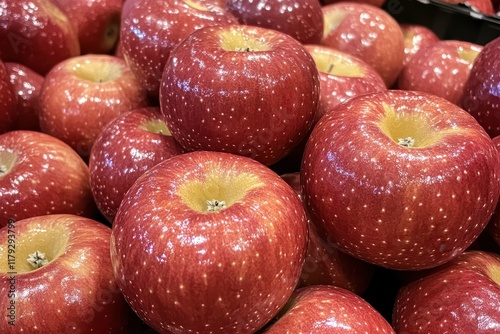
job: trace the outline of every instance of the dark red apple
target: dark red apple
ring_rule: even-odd
[[[498,37],[484,46],[484,47],[477,57],[473,65],[463,91],[463,98],[460,105],[477,119],[480,124],[485,128],[488,134],[492,137],[500,135],[500,37]]]
[[[499,247],[500,245],[500,204],[497,204],[497,206],[493,215],[487,227],[488,231],[493,238]],[[497,136],[492,138],[493,141],[498,151],[500,152],[500,135]]]
[[[120,37],[120,49],[123,56],[140,82],[150,95],[157,98],[163,69],[173,47],[197,29],[207,26],[237,23],[237,19],[224,8],[220,7],[217,0],[128,0],[126,10],[122,19]]]
[[[160,333],[202,332],[232,333],[243,334],[256,332],[274,317],[290,297],[298,281],[306,254],[308,231],[306,215],[301,202],[295,191],[272,170],[252,159],[223,152],[197,151],[174,156],[160,163],[143,174],[126,193],[113,223],[111,242],[111,255],[115,276],[126,299],[142,320]]]
[[[324,30],[322,44],[356,56],[370,65],[381,75],[387,87],[392,87],[402,69],[405,56],[404,49],[404,38],[400,27],[396,20],[383,10],[370,4],[350,2],[340,2],[323,6]]]
[[[123,0],[53,0],[67,16],[77,32],[81,53],[84,54],[92,53],[97,54],[106,54],[111,52],[116,45],[119,36],[120,26],[120,19]]]
[[[80,54],[80,48],[77,34],[67,16],[50,0],[28,0],[24,1],[10,0],[0,0],[0,58],[5,62],[13,62],[20,63],[44,76],[53,66],[62,61]]]
[[[319,73],[320,85],[320,97],[319,104],[315,119],[315,123],[325,114],[337,105],[346,101],[356,96],[383,91],[387,89],[383,80],[376,70],[361,59],[344,52],[329,47],[318,45],[305,45],[306,50],[310,53],[316,64]]]
[[[39,98],[41,87],[45,78],[24,65],[16,63],[5,63],[6,68],[11,82],[17,95],[18,105],[15,117],[16,121],[13,129],[40,131],[38,112],[39,110]]]
[[[209,150],[222,151],[247,156],[269,166],[284,157],[306,136],[314,120],[319,98],[319,84],[318,73],[313,58],[300,43],[288,35],[271,29],[241,25],[227,25],[201,28],[184,40],[173,50],[165,68],[160,89],[160,106],[173,136],[186,150]]]
[[[62,140],[73,148],[87,161],[94,141],[108,123],[122,113],[138,108],[144,107],[148,104],[146,92],[123,59],[109,55],[96,55],[90,54],[69,59],[60,63],[52,69],[45,78],[40,94],[40,105],[39,118],[42,131]]]
[[[427,27],[423,25],[417,24],[400,24],[404,36],[405,54],[405,58],[402,65],[406,66],[410,60],[412,58],[418,53],[437,42],[440,40],[438,36],[432,30]]]
[[[120,115],[105,127],[96,139],[90,155],[89,164],[91,189],[98,208],[108,221],[112,223],[119,206],[126,192],[137,179],[143,173],[160,162],[174,155],[182,153],[181,148],[172,137],[158,108],[151,107],[133,110]]]
[[[17,116],[19,112],[18,101],[14,86],[11,84],[9,73],[5,63],[0,60],[0,134],[6,132],[15,128]]]
[[[393,325],[397,333],[467,333],[488,334],[497,332],[500,327],[500,278],[498,274],[500,270],[500,258],[498,254],[476,251],[467,251],[435,272],[405,286],[400,290],[394,307],[393,320]]]
[[[305,261],[299,282],[300,287],[315,285],[334,285],[351,291],[359,295],[363,294],[369,285],[374,272],[374,266],[351,256],[338,250],[331,241],[329,236],[325,235],[311,218],[306,209],[308,221],[309,231],[309,242]],[[302,201],[302,196],[300,188],[300,172],[282,174],[281,176],[297,193]]]
[[[49,135],[32,131],[21,130],[4,133],[0,137],[0,226],[5,226],[9,219],[18,220],[36,216],[59,213],[68,213],[90,217],[94,216],[96,210],[90,187],[88,167],[76,152],[63,142]]]
[[[475,60],[482,48],[480,45],[464,41],[452,40],[441,40],[424,49],[417,57],[413,57],[406,66],[402,70],[398,80],[398,89],[420,91],[434,94],[447,100],[459,106],[464,91],[464,87]]]
[[[132,312],[120,292],[113,274],[110,256],[110,228],[96,221],[79,216],[62,214],[39,216],[17,221],[11,220],[0,231],[0,237],[3,241],[0,246],[0,306],[3,311],[3,318],[0,322],[0,332],[5,333],[39,332],[44,333],[126,333],[129,328]]]
[[[318,224],[325,229],[336,247],[358,258],[391,269],[413,270],[435,267],[454,258],[466,249],[482,232],[492,215],[500,194],[500,157],[492,140],[472,116],[457,106],[432,94],[408,91],[387,91],[354,98],[339,106],[320,120],[311,133],[305,149],[301,172],[301,179],[305,203]]]
[[[339,334],[362,333],[395,333],[392,327],[382,315],[367,302],[363,299],[350,291],[335,286],[320,285],[302,288],[295,291],[283,312],[284,314],[279,317],[276,323],[272,324],[264,333],[268,334],[299,333],[334,333]]]
[[[323,35],[323,15],[321,5],[318,0],[263,0],[259,1],[237,0],[229,0],[225,3],[228,9],[238,20],[242,24],[257,26],[276,30],[288,34],[304,44],[313,44],[320,43]]]

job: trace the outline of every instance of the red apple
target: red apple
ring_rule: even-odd
[[[363,3],[378,7],[382,7],[386,1],[387,0],[351,0],[349,1],[354,2]],[[320,3],[324,5],[336,3],[344,1],[345,0],[320,0]]]
[[[495,9],[494,9],[492,0],[440,0],[446,3],[455,4],[457,5],[462,4],[469,7],[470,8],[474,11],[484,14],[489,15],[495,15]]]
[[[241,25],[227,25],[203,28],[194,32],[173,50],[165,68],[160,89],[160,105],[173,136],[186,150],[215,150],[248,156],[270,166],[289,153],[308,133],[314,119],[319,99],[319,81],[316,66],[311,56],[300,43],[288,35],[271,29]]]
[[[499,202],[491,219],[487,227],[488,231],[491,235],[499,247],[500,245],[500,202]],[[498,151],[500,152],[500,135],[497,136],[492,138],[493,141]]]
[[[0,137],[0,226],[5,226],[10,218],[17,220],[42,215],[57,213],[68,213],[92,217],[96,211],[89,182],[89,171],[87,166],[77,153],[64,143],[56,138],[39,132],[21,130],[4,133]]]
[[[318,109],[315,119],[315,123],[325,114],[337,105],[346,101],[356,96],[383,91],[387,89],[383,80],[376,70],[361,59],[344,52],[329,47],[318,45],[305,45],[305,47],[314,59],[319,73],[320,85],[320,97]]]
[[[125,14],[122,18],[121,33],[121,51],[124,57],[141,84],[145,87],[151,96],[158,97],[163,69],[173,47],[194,31],[202,27],[216,25],[237,23],[237,19],[225,9],[218,6],[217,0],[128,0]]]
[[[452,259],[465,250],[485,228],[496,206],[500,193],[500,157],[492,140],[472,116],[457,106],[437,96],[421,92],[405,91],[388,91],[354,98],[341,105],[321,119],[311,133],[305,149],[301,172],[301,179],[305,203],[318,224],[326,230],[335,246],[341,250],[366,261],[392,269],[423,269],[437,266]]]
[[[361,333],[395,333],[391,326],[383,316],[367,302],[357,295],[347,290],[335,286],[320,285],[316,286],[311,286],[296,290],[288,303],[283,315],[273,324],[269,328],[265,333],[270,334],[293,333],[334,333],[338,334]]]
[[[110,256],[110,228],[93,220],[79,216],[62,214],[39,216],[17,221],[9,220],[8,225],[0,229],[0,238],[5,241],[0,244],[0,305],[4,316],[0,324],[0,332],[5,333],[37,332],[50,333],[126,333],[132,313],[120,292],[113,274]]]
[[[416,57],[412,58],[406,66],[402,70],[398,80],[398,88],[405,90],[415,90],[434,94],[447,100],[459,106],[464,90],[464,86],[469,76],[469,74],[475,60],[482,48],[480,45],[464,41],[452,40],[442,40],[431,45],[425,49]]]
[[[374,270],[374,266],[344,253],[339,251],[332,243],[329,236],[324,235],[323,231],[321,231],[306,211],[308,220],[309,232],[309,242],[305,261],[299,282],[299,286],[302,287],[313,285],[334,285],[351,291],[359,295],[363,294],[370,283]],[[281,176],[297,193],[302,201],[302,196],[300,188],[300,172],[282,174]]]
[[[463,91],[463,98],[460,105],[477,119],[480,124],[485,128],[488,134],[492,137],[500,135],[500,37],[498,37],[484,46],[484,47],[477,57],[473,65]]]
[[[400,290],[394,308],[393,325],[397,333],[473,333],[477,334],[496,333],[500,327],[500,278],[498,274],[500,267],[500,258],[498,254],[476,251],[469,251],[462,254],[439,270],[405,286]]]
[[[16,121],[18,112],[19,112],[18,101],[15,89],[10,80],[9,73],[5,63],[0,60],[0,134],[6,132],[15,128]]]
[[[108,124],[96,139],[89,158],[90,181],[92,191],[98,208],[111,224],[121,202],[126,192],[137,179],[143,173],[160,162],[174,155],[182,153],[181,148],[172,137],[158,108],[151,107],[138,109],[122,114]]]
[[[54,65],[66,59],[80,54],[80,48],[77,34],[67,16],[49,0],[28,0],[22,1],[0,0],[0,58],[5,62],[15,62],[23,64],[42,75],[46,74]]]
[[[120,18],[123,0],[53,0],[67,16],[73,25],[78,34],[78,38],[82,55],[90,53],[99,54],[110,53],[114,48],[118,40],[120,28]]]
[[[146,106],[148,102],[146,92],[142,87],[123,59],[108,55],[84,55],[66,60],[55,66],[45,78],[40,94],[40,107],[39,118],[42,131],[63,140],[87,160],[94,141],[107,124],[123,112]]]
[[[404,36],[405,54],[405,58],[402,65],[406,66],[413,57],[418,53],[437,42],[440,40],[439,38],[432,30],[425,26],[417,24],[400,24]]]
[[[318,0],[301,0],[300,2],[296,0],[264,0],[258,1],[236,0],[228,0],[226,3],[229,11],[238,19],[240,23],[255,26],[272,29],[288,34],[304,44],[312,44],[321,42],[323,32],[323,16],[321,6]]]
[[[254,333],[274,317],[291,295],[298,281],[306,253],[308,232],[306,216],[301,201],[293,189],[275,173],[265,166],[252,159],[223,152],[198,151],[173,156],[150,169],[135,182],[125,196],[114,220],[111,241],[111,256],[119,287],[130,305],[145,322],[160,333],[196,332],[201,333]]]
[[[16,123],[13,129],[40,131],[38,112],[39,108],[39,100],[40,90],[44,80],[44,77],[27,67],[21,64],[15,63],[4,63],[9,74],[11,84],[12,84],[17,95],[18,104],[16,116],[15,115]]]
[[[405,55],[404,50],[404,38],[399,24],[386,12],[380,8],[369,4],[350,2],[338,2],[323,7],[324,29],[322,44],[353,55],[360,58],[370,65],[381,75],[387,87],[391,87],[395,82],[402,68]]]

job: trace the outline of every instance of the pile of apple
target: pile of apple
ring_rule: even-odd
[[[383,9],[381,0],[350,2],[307,0],[0,0],[0,333],[500,333],[500,159],[500,36],[484,46],[460,40],[441,40],[427,27],[398,23]]]

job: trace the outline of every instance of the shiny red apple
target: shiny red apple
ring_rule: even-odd
[[[284,157],[305,137],[312,125],[317,109],[319,97],[319,82],[317,69],[312,57],[300,43],[288,35],[271,29],[241,25],[226,25],[199,29],[184,40],[173,50],[164,70],[160,91],[160,107],[174,138],[188,151],[199,150],[223,151],[250,157],[269,166]]]
[[[467,248],[485,228],[495,209],[500,193],[500,158],[492,140],[472,116],[457,106],[432,94],[408,91],[387,91],[354,98],[339,106],[320,120],[311,133],[305,149],[301,172],[301,179],[305,203],[318,224],[325,229],[336,247],[358,258],[387,268],[410,270],[434,267],[453,259]]]
[[[429,28],[423,25],[417,24],[400,24],[400,26],[404,36],[405,54],[405,58],[402,65],[406,66],[413,57],[418,53],[437,42],[441,39]]]
[[[9,72],[4,62],[0,61],[0,134],[6,132],[15,128],[16,124],[17,116],[19,112],[18,99],[13,85],[10,80]]]
[[[119,206],[126,192],[137,179],[143,173],[160,162],[174,155],[182,153],[182,149],[172,137],[158,108],[151,107],[138,109],[123,113],[108,124],[98,136],[92,148],[89,160],[90,180],[92,192],[98,208],[108,221],[112,223]]]
[[[40,92],[40,109],[39,113],[40,125],[42,131],[60,139],[69,145],[87,161],[94,141],[107,124],[122,113],[148,105],[146,92],[123,59],[109,55],[98,55],[90,54],[69,59],[60,63],[49,72],[45,79]]]
[[[402,70],[398,80],[398,88],[405,90],[415,90],[430,93],[446,99],[454,104],[459,105],[464,91],[464,87],[472,67],[476,58],[482,49],[481,45],[464,41],[452,40],[443,40],[435,43],[423,50],[417,57],[413,57],[406,66]]]
[[[96,221],[79,216],[62,214],[38,216],[18,221],[10,220],[0,231],[0,237],[3,241],[0,246],[0,306],[3,311],[3,318],[0,322],[0,332],[5,333],[37,332],[52,333],[126,333],[133,318],[132,313],[119,290],[113,274],[110,256],[110,228]]]
[[[18,220],[36,216],[59,213],[67,213],[91,217],[95,214],[96,210],[90,187],[88,167],[76,152],[60,140],[43,133],[23,130],[6,132],[0,136],[0,226],[5,226],[9,219]]]
[[[134,183],[125,196],[113,223],[111,241],[111,256],[115,275],[119,286],[127,301],[144,322],[160,333],[201,332],[235,333],[239,334],[254,333],[274,317],[290,297],[298,281],[306,253],[308,232],[306,216],[301,202],[295,191],[272,170],[252,159],[223,152],[197,151],[174,156],[151,168]]]

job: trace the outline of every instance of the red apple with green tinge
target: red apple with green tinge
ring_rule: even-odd
[[[201,333],[254,333],[272,319],[285,304],[296,287],[304,262],[308,237],[307,219],[301,202],[295,191],[273,171],[253,159],[222,152],[197,151],[174,156],[151,168],[134,183],[125,196],[115,218],[112,229],[111,254],[115,276],[119,286],[127,301],[143,321],[160,333],[196,332]]]
[[[301,172],[303,194],[307,207],[320,226],[325,229],[336,247],[358,258],[387,268],[409,270],[431,268],[451,260],[465,250],[482,232],[492,215],[500,194],[500,158],[492,140],[472,116],[457,106],[437,96],[421,92],[401,91],[387,91],[354,98],[339,106],[320,120],[311,133],[305,149]]]

